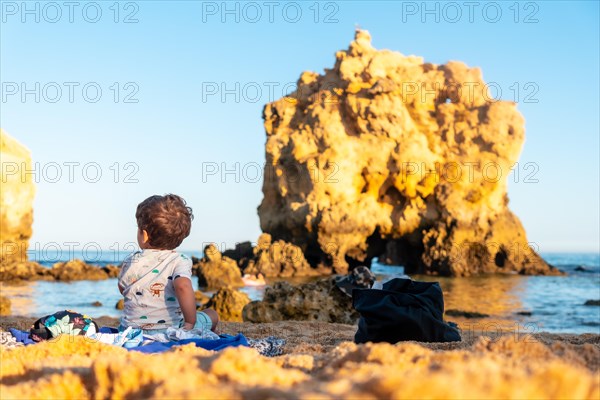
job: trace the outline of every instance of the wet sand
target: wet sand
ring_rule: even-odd
[[[69,338],[22,348],[0,350],[1,360],[0,369],[2,398],[245,398],[430,398],[598,398],[600,394],[600,335],[590,334],[576,335],[570,334],[528,333],[497,330],[485,332],[474,329],[463,333],[463,341],[456,343],[428,343],[406,342],[395,344],[377,344],[355,345],[352,341],[356,327],[351,325],[291,321],[265,324],[235,323],[222,323],[220,332],[233,334],[241,332],[251,339],[272,335],[287,339],[283,356],[267,358],[248,348],[234,348],[215,353],[187,345],[156,356],[132,353],[120,348],[90,342],[81,337]],[[34,318],[0,317],[0,328],[17,327],[26,330]],[[96,319],[100,325],[115,326],[117,319],[102,317]]]

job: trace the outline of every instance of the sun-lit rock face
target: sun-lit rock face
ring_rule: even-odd
[[[32,234],[33,212],[33,203],[35,188],[32,174],[22,174],[23,171],[32,170],[30,151],[0,128],[0,162],[1,166],[0,215],[0,263],[5,265],[20,262],[25,262],[27,258],[28,241]]]
[[[515,271],[526,274],[557,273],[530,248],[520,220],[508,209],[507,179],[520,153],[524,140],[524,120],[513,102],[495,100],[488,92],[480,70],[458,62],[437,65],[425,62],[422,58],[373,48],[367,31],[358,31],[348,50],[337,52],[335,66],[321,75],[306,71],[300,76],[296,92],[267,105],[264,110],[264,124],[267,135],[265,177],[263,187],[264,198],[258,210],[262,230],[271,234],[274,240],[280,239],[299,245],[312,265],[327,264],[340,273],[378,257],[384,262],[405,265],[407,272],[452,275]]]

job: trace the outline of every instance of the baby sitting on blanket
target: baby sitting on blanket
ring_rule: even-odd
[[[136,216],[138,226],[137,240],[141,250],[128,257],[123,261],[118,280],[118,287],[124,298],[124,312],[119,330],[123,331],[129,327],[142,329],[145,335],[165,336],[168,328],[180,328],[186,331],[195,330],[214,332],[219,320],[218,314],[211,308],[197,314],[194,291],[192,287],[192,260],[175,250],[189,234],[193,217],[192,210],[181,197],[171,194],[163,196],[153,195],[137,205]]]

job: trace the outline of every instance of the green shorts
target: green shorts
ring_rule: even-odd
[[[211,319],[209,315],[203,312],[198,312],[197,315],[197,320],[194,328],[197,329],[201,329],[212,330],[212,326],[213,324]]]
[[[212,329],[212,321],[209,315],[203,312],[198,312],[196,316],[196,323],[193,329],[201,329],[211,331]],[[167,329],[144,329],[142,334],[149,335],[166,333]],[[127,327],[120,326],[118,331],[124,331]],[[184,322],[182,322],[180,327],[183,327]]]

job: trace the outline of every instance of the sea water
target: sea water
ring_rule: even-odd
[[[566,272],[567,276],[544,276],[492,275],[458,278],[422,276],[411,276],[417,280],[438,281],[443,289],[446,310],[455,310],[485,314],[495,318],[514,321],[524,326],[534,327],[530,331],[573,333],[600,333],[600,306],[585,306],[586,300],[600,300],[600,255],[596,253],[547,253],[542,255],[547,262]],[[94,317],[103,316],[119,317],[121,312],[114,307],[120,298],[116,278],[100,281],[55,282],[35,281],[16,286],[2,284],[2,295],[9,297],[12,303],[12,314],[39,317],[64,309],[71,309]],[[382,265],[375,261],[371,267],[379,281],[403,274],[403,267]],[[84,253],[74,255],[96,265],[117,264],[128,254],[121,252],[102,258],[86,258]],[[56,261],[65,261],[70,258],[50,258],[46,255],[35,254],[29,258],[49,267]],[[261,300],[265,287],[246,287],[239,290],[248,294],[252,300]],[[201,252],[183,252],[187,255],[201,257]],[[197,280],[193,279],[193,287],[197,290]],[[93,302],[100,302],[102,306],[92,306]],[[204,292],[209,296],[214,292]]]

